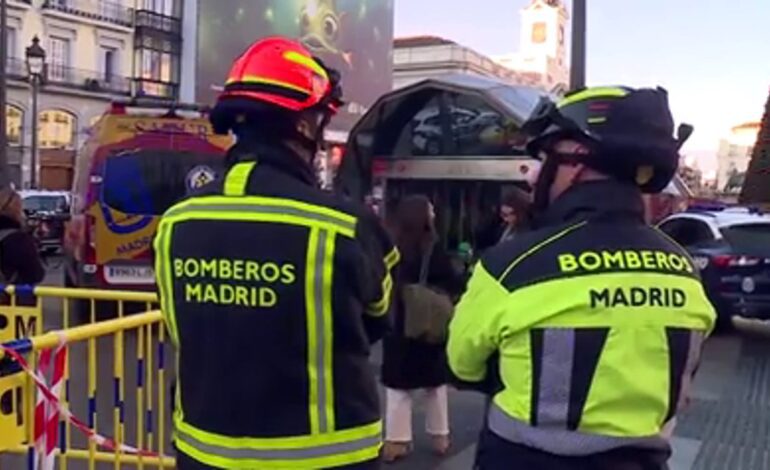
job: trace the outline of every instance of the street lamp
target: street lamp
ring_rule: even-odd
[[[45,61],[46,55],[45,51],[40,45],[40,39],[35,35],[32,41],[32,45],[26,48],[25,57],[28,74],[31,83],[32,99],[32,134],[31,157],[30,183],[31,189],[36,189],[37,185],[38,137],[38,96],[40,87],[45,69]]]
[[[587,21],[586,0],[573,0],[572,46],[571,55],[570,89],[575,90],[585,86],[586,78],[586,25]]]
[[[7,4],[6,0],[0,0],[0,31],[4,32],[0,36],[0,189],[10,184],[10,178],[8,164],[8,151],[6,111],[7,89],[7,72],[6,68],[8,63],[8,36],[5,32],[7,31]]]

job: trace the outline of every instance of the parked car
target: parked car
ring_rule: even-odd
[[[763,319],[770,319],[770,214],[746,207],[708,207],[693,209],[669,216],[660,223],[659,228],[689,251],[695,264],[700,270],[705,288],[718,313],[718,328],[730,328],[732,315]]]
[[[29,190],[20,192],[23,207],[28,228],[37,240],[40,251],[44,253],[54,253],[61,250],[65,231],[65,225],[70,217],[71,197],[70,193],[62,191]]]

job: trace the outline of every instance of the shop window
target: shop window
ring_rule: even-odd
[[[38,130],[40,148],[45,149],[57,148],[74,149],[76,142],[77,118],[71,113],[61,110],[47,110],[40,113]]]
[[[6,105],[6,126],[7,130],[6,132],[8,144],[12,146],[18,146],[22,144],[23,111],[18,107],[11,105]]]

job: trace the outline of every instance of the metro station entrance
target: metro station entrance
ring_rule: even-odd
[[[361,201],[373,201],[385,219],[405,195],[421,194],[430,198],[435,207],[441,242],[449,252],[462,251],[475,245],[475,235],[482,226],[496,220],[501,199],[508,191],[515,191],[527,198],[528,186],[525,180],[535,163],[524,151],[525,137],[520,131],[521,126],[528,118],[542,96],[541,91],[527,87],[515,87],[493,79],[464,75],[450,75],[423,81],[385,95],[373,106],[350,133],[347,150],[335,182],[335,189]]]
[[[476,247],[476,238],[480,227],[485,227],[499,219],[499,206],[504,194],[510,191],[526,192],[526,188],[518,184],[484,181],[408,180],[410,179],[387,181],[387,188],[384,192],[383,206],[386,214],[392,212],[403,197],[416,194],[427,196],[433,202],[436,212],[438,233],[442,244],[450,251],[455,251],[463,244],[468,244],[472,247]]]
[[[429,197],[434,204],[437,218],[437,229],[442,242],[446,248],[452,250],[465,243],[475,246],[475,238],[478,227],[488,224],[497,217],[499,203],[506,185],[498,183],[477,181],[467,182],[432,180],[393,180],[388,182],[385,204],[386,212],[394,210],[399,200],[408,195],[419,194]]]

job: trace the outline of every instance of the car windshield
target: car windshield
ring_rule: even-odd
[[[30,212],[59,212],[67,210],[67,201],[65,197],[60,195],[36,195],[34,196],[28,196],[23,198],[23,210]]]
[[[766,223],[734,225],[722,229],[725,238],[736,251],[741,254],[753,254],[766,256],[770,256],[770,222]]]
[[[145,149],[114,155],[106,160],[102,185],[102,202],[113,209],[127,214],[142,215],[161,215],[170,207],[193,191],[214,180],[219,174],[223,160],[222,155],[168,150]]]

